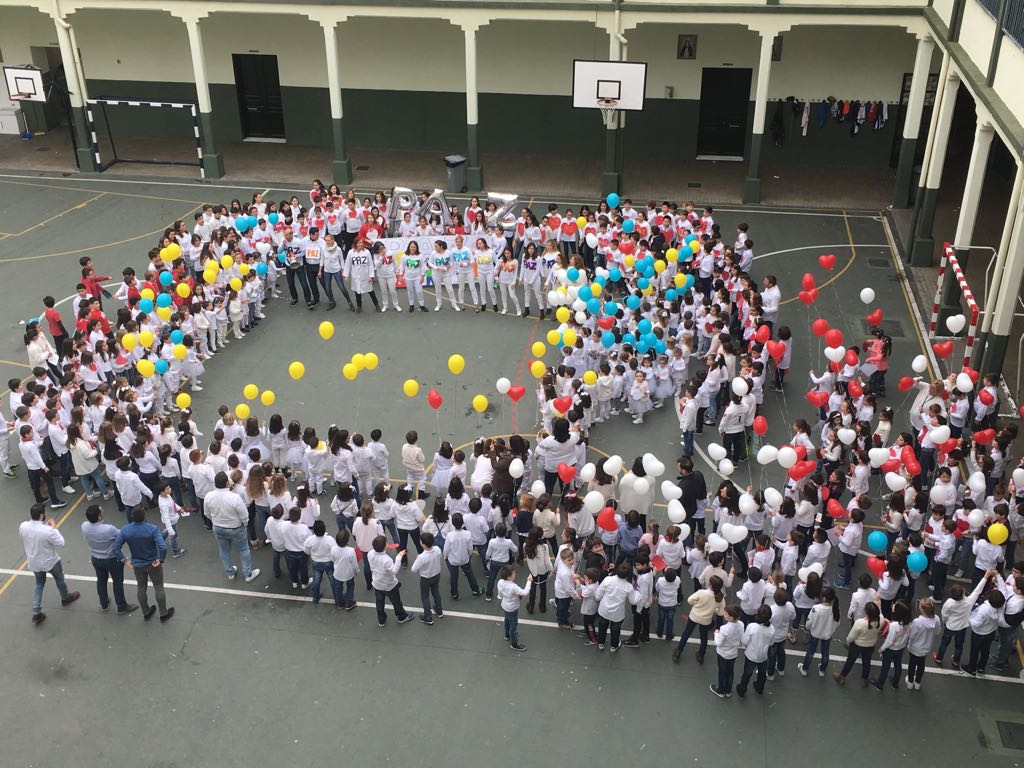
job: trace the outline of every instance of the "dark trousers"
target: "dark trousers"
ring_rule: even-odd
[[[622,621],[617,621],[613,622],[603,617],[599,617],[598,624],[598,633],[597,640],[600,645],[604,645],[609,626],[611,629],[611,638],[610,636],[611,647],[616,648],[620,645],[620,634]]]
[[[666,607],[659,605],[656,632],[659,637],[664,636],[669,638],[673,637],[674,631],[674,619],[676,610],[675,606]]]
[[[881,668],[878,676],[875,681],[875,684],[880,687],[884,686],[889,676],[890,668],[892,669],[892,681],[893,687],[897,687],[899,679],[902,673],[902,667],[903,649],[885,649],[881,655]]]
[[[383,625],[386,621],[385,606],[385,597],[389,600],[398,619],[404,619],[407,615],[401,600],[399,585],[387,591],[374,588],[377,615],[379,624]]]
[[[962,657],[965,640],[966,628],[965,629],[955,630],[944,629],[937,653],[938,660],[941,662],[950,643],[953,642],[954,646],[954,650],[952,662],[958,665]]]
[[[917,656],[913,654],[909,654],[909,660],[907,670],[907,676],[910,681],[919,684],[923,678],[925,667],[925,656]]]
[[[826,670],[829,662],[829,655],[831,639],[819,639],[812,636],[809,638],[805,658],[804,656],[803,666],[805,670],[809,670],[816,650],[820,645],[821,653],[821,661],[818,668],[823,672]]]
[[[291,581],[301,585],[309,582],[308,569],[308,559],[305,553],[295,552],[286,550],[285,555],[286,564]]]
[[[306,276],[306,283],[308,284],[313,303],[319,303],[320,297],[317,277],[319,272],[320,264],[305,264],[303,268]]]
[[[979,672],[984,671],[988,663],[991,646],[996,636],[995,631],[986,635],[981,635],[971,630],[971,641],[969,667],[973,670]]]
[[[441,595],[439,587],[440,574],[427,578],[420,578],[420,593],[424,616],[429,619],[432,615],[431,610],[431,599],[433,603],[433,612],[439,616],[443,615],[441,599]]]
[[[495,584],[500,570],[509,563],[505,562],[492,561],[488,562],[487,579],[485,589],[485,595],[488,597],[493,597]]]
[[[519,640],[518,635],[518,610],[513,611],[504,611],[504,636],[514,645],[518,645]]]
[[[763,693],[766,681],[767,673],[767,661],[756,662],[745,657],[743,672],[736,691],[742,694],[746,692],[750,679],[756,672],[756,676],[753,685],[754,689],[759,693]]]
[[[531,582],[528,600],[528,609],[531,610],[535,607],[538,590],[540,603],[542,610],[546,610],[547,594],[547,580],[548,574],[540,574]]]
[[[362,298],[364,294],[356,291],[355,296],[356,304],[357,308],[362,309]],[[368,294],[373,303],[374,307],[379,308],[379,302],[375,293],[372,289]]]
[[[735,433],[725,433],[723,437],[723,446],[727,452],[727,457],[734,463],[747,459],[745,433],[743,432],[737,432]]]
[[[843,678],[847,677],[855,665],[859,658],[862,665],[861,675],[864,680],[869,679],[871,661],[874,651],[874,646],[864,647],[853,644],[849,648],[846,660],[840,673]]]
[[[648,607],[638,610],[634,606],[633,611],[633,631],[630,638],[632,641],[649,640],[650,634],[650,608]]]
[[[595,625],[597,617],[597,614],[582,614],[584,630],[588,639],[592,641],[596,642],[597,635]]]
[[[457,599],[459,596],[459,573],[460,569],[466,575],[471,591],[475,594],[479,594],[479,587],[472,569],[470,562],[462,565],[454,565],[447,563],[450,579],[450,593],[452,597]]]
[[[717,656],[718,674],[718,678],[716,687],[719,693],[731,693],[734,680],[735,663],[736,659],[734,658],[727,659],[719,655]]]
[[[698,655],[702,657],[706,651],[708,640],[708,636],[710,625],[697,624],[692,619],[688,619],[682,634],[676,647],[681,653],[684,649],[689,638],[695,629],[698,631],[700,640]]]
[[[351,297],[344,283],[341,271],[334,273],[325,272],[320,277],[320,281],[330,303],[335,303],[333,288],[334,283],[338,286],[341,294],[349,305],[352,305]]]
[[[286,280],[291,297],[293,301],[298,301],[298,296],[296,286],[296,279],[301,286],[304,300],[307,304],[311,303],[311,296],[304,266],[294,268],[286,267]]]
[[[411,539],[416,549],[417,553],[422,553],[424,548],[420,540],[420,531],[417,529],[408,530],[404,529],[398,529],[400,548],[403,551],[407,550],[408,541]],[[403,564],[408,564],[408,556],[403,557]]]
[[[124,567],[123,562],[114,557],[102,559],[94,557],[90,558],[97,578],[97,590],[100,604],[105,610],[109,605],[109,598],[107,586],[108,578],[112,583],[112,587],[115,605],[122,610],[127,607],[123,584],[124,578]]]
[[[934,601],[941,601],[945,587],[948,570],[948,564],[934,560],[932,563],[932,571],[931,584]]]
[[[62,500],[58,497],[52,475],[52,472],[43,470],[27,469],[27,473],[31,489],[37,503],[42,503],[47,500],[47,496],[43,496],[42,487],[45,483],[49,499],[51,503],[58,503]]]
[[[785,637],[782,641],[776,642],[769,646],[767,662],[768,668],[768,674],[774,674],[776,670],[784,673],[786,656],[785,651],[786,640]]]
[[[555,610],[557,623],[561,626],[571,626],[570,619],[571,597],[561,598],[555,597]]]

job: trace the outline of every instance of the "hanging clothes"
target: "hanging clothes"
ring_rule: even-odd
[[[804,102],[801,117],[801,134],[804,138],[807,136],[810,119],[810,102]]]
[[[858,101],[854,101],[850,105],[849,113],[851,117],[851,136],[856,136],[859,132],[862,125],[865,119],[865,108],[864,104]]]
[[[828,98],[820,102],[817,107],[816,117],[819,128],[823,128],[829,115],[830,104]]]
[[[771,133],[773,141],[777,147],[783,147],[785,140],[784,112],[785,100],[779,100],[776,104],[776,108],[774,112],[770,126]]]

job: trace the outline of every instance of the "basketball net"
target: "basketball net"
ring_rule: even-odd
[[[601,112],[606,129],[618,128],[617,116],[619,100],[606,98],[596,100]]]

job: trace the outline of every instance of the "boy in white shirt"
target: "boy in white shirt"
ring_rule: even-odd
[[[717,684],[710,684],[709,689],[712,693],[720,698],[730,698],[734,677],[735,662],[744,634],[743,624],[739,621],[740,609],[735,605],[725,606],[725,621],[715,633],[716,654],[718,661],[718,679]]]
[[[675,569],[669,567],[664,570],[662,575],[658,577],[655,583],[655,592],[657,596],[658,614],[656,629],[656,635],[660,640],[664,637],[671,641],[674,636],[674,619],[681,589],[680,579]]]
[[[502,568],[497,586],[497,591],[504,614],[504,628],[505,638],[510,644],[510,648],[516,651],[523,651],[527,650],[525,645],[520,644],[518,633],[518,618],[520,605],[523,597],[529,594],[533,578],[532,575],[528,576],[526,586],[521,588],[515,583],[516,571],[511,565],[507,565]]]
[[[439,584],[442,556],[441,550],[434,546],[435,539],[433,534],[429,532],[423,532],[419,538],[423,549],[417,556],[411,567],[412,572],[420,576],[420,591],[423,610],[423,614],[419,617],[422,624],[433,625],[433,617],[431,613],[431,598],[433,602],[433,613],[436,618],[443,618],[443,614]]]
[[[187,553],[187,549],[181,546],[180,539],[177,532],[177,525],[180,518],[189,515],[175,501],[172,495],[172,486],[168,483],[163,486],[158,499],[158,503],[161,520],[164,527],[165,538],[172,557],[177,558]]]

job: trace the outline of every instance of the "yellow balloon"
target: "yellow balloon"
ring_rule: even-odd
[[[584,383],[589,386],[593,386],[597,381],[597,375],[593,370],[589,370],[584,373],[582,378]]]
[[[204,267],[204,271],[212,272],[216,275],[220,269],[220,265],[215,259],[211,258],[205,262]]]
[[[190,296],[191,292],[190,286],[186,283],[182,282],[177,285],[175,290],[178,296],[182,298],[186,298]]]
[[[153,362],[148,359],[142,358],[136,364],[136,369],[142,376],[147,378],[153,375],[155,371],[155,366]]]
[[[458,375],[465,369],[465,360],[460,354],[452,354],[448,360],[448,368],[453,375]]]
[[[265,390],[260,394],[260,399],[261,403],[265,406],[270,406],[274,404],[276,397],[275,393],[271,390]]]
[[[351,359],[351,363],[355,368],[357,372],[363,370],[365,367],[365,356],[361,353],[355,353]]]
[[[472,405],[475,411],[479,413],[482,413],[488,409],[488,401],[487,397],[481,394],[477,394],[472,400]]]
[[[582,229],[586,226],[587,222],[586,217],[581,216],[576,219],[576,222],[579,228]]]
[[[216,281],[217,277],[217,272],[209,270],[204,270],[203,277],[204,281],[208,284],[212,284]]]
[[[155,339],[154,334],[148,330],[144,330],[138,334],[138,341],[144,348],[148,348],[154,343]]]
[[[590,286],[592,294],[595,297],[600,296],[603,291],[603,288],[600,283],[595,282]]]
[[[548,343],[554,346],[558,344],[561,340],[561,333],[556,329],[552,329],[547,332],[546,336]]]
[[[229,284],[232,290],[239,292],[242,288],[242,283],[241,279],[237,277],[230,278]]]
[[[542,361],[536,360],[530,364],[530,371],[535,378],[541,378],[545,373],[547,369],[545,365]]]
[[[417,381],[413,379],[407,379],[403,384],[403,391],[406,396],[411,398],[417,396],[419,389],[419,385]]]
[[[183,409],[190,407],[191,403],[191,396],[187,393],[182,392],[177,395],[175,401],[178,408]]]
[[[155,300],[155,295],[154,291],[150,288],[146,287],[141,290],[140,293],[141,298],[146,298],[151,300]]]
[[[243,420],[248,418],[251,412],[250,407],[244,403],[240,403],[235,406],[234,412],[236,417]]]
[[[654,262],[654,269],[657,274],[661,274],[665,270],[667,266],[666,262],[659,260]]]
[[[628,268],[632,268],[635,263],[635,257],[631,254],[629,254],[624,257],[624,265]]]
[[[182,344],[175,344],[172,349],[172,353],[175,359],[179,360],[183,360],[187,355],[187,348]]]
[[[355,380],[358,374],[359,370],[356,365],[350,362],[345,364],[342,369],[343,374],[346,379],[350,380]]]
[[[642,295],[647,296],[652,294],[654,290],[653,286],[648,286],[648,288],[644,289],[641,291]]]
[[[571,313],[568,307],[564,306],[561,306],[556,309],[555,314],[556,319],[561,323],[564,323],[569,321]]]
[[[171,243],[165,248],[171,260],[175,260],[181,256],[181,248],[179,244],[175,243]]]
[[[577,339],[577,335],[575,331],[571,329],[567,329],[562,335],[565,346],[570,347],[574,346]]]
[[[124,349],[129,352],[136,348],[138,343],[138,339],[136,335],[132,333],[125,333],[121,340],[121,343]]]
[[[229,269],[234,263],[233,259],[230,255],[226,254],[221,257],[220,262],[221,267],[225,269]]]
[[[537,341],[532,344],[531,349],[533,356],[537,358],[541,358],[545,355],[546,351],[546,347],[543,342]]]
[[[366,370],[375,370],[379,363],[379,359],[376,353],[370,352],[364,354],[364,362]]]
[[[333,337],[335,330],[334,323],[325,320],[319,324],[318,331],[322,339],[327,340]]]
[[[701,245],[699,241],[695,240],[690,243],[690,248],[693,254],[697,254],[701,249]]]
[[[156,313],[159,318],[164,321],[168,321],[172,315],[172,311],[170,307],[156,307]]]
[[[166,263],[170,260],[169,251],[168,247],[165,246],[159,250],[159,255],[162,262]]]
[[[244,262],[239,264],[239,273],[243,276],[249,275],[250,269],[250,265]]]
[[[243,387],[243,395],[246,399],[250,400],[254,400],[259,394],[259,390],[256,384],[248,384]]]
[[[302,362],[294,361],[289,365],[288,370],[290,376],[295,380],[301,379],[305,372],[305,368]]]
[[[682,273],[677,273],[673,278],[675,286],[678,288],[682,288],[686,282],[686,276]]]
[[[665,253],[666,257],[670,262],[674,262],[678,261],[679,253],[677,249],[673,248],[669,248]]]
[[[999,545],[1003,544],[1008,539],[1009,533],[1008,529],[1003,523],[995,523],[989,526],[987,535],[989,540],[992,544]]]

